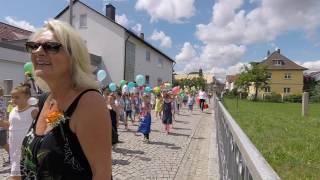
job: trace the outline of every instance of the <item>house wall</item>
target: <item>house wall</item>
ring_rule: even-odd
[[[158,85],[158,79],[161,79],[163,83],[164,82],[168,82],[172,83],[172,70],[173,62],[168,59],[159,53],[143,43],[139,40],[134,37],[131,36],[128,40],[136,45],[135,54],[135,76],[139,74],[141,74],[145,76],[148,75],[149,77],[149,85],[153,87]],[[150,61],[146,59],[146,50],[150,51]],[[158,60],[161,59],[162,65],[162,67],[160,66]]]
[[[290,88],[290,93],[287,94],[301,94],[303,91],[303,71],[301,70],[269,70],[268,72],[272,73],[271,78],[268,85],[271,87],[271,92],[274,92],[281,95],[285,94],[284,92],[284,88]],[[249,94],[255,94],[255,90],[254,86],[250,86],[249,89]],[[264,89],[259,89],[258,92],[258,96],[262,98],[262,94],[265,94]],[[291,79],[286,79],[284,78],[285,74],[286,73],[291,73]]]
[[[134,76],[139,75],[137,74],[149,75],[151,86],[156,86],[158,78],[163,79],[161,81],[172,82],[172,70],[173,62],[168,59],[139,40],[125,32],[125,29],[103,17],[80,3],[76,3],[73,7],[74,18],[73,21],[73,26],[80,32],[81,36],[85,39],[89,52],[102,57],[103,65],[108,73],[107,78],[108,78],[106,83],[112,82],[118,83],[124,78],[125,46],[126,39],[135,44],[135,63]],[[87,14],[87,28],[80,28],[79,25],[80,14]],[[59,17],[59,20],[68,21],[69,17],[68,11]],[[150,52],[151,61],[146,61],[146,52],[147,48]],[[162,60],[163,64],[162,68],[158,66],[158,62],[159,56]]]
[[[268,71],[272,73],[272,75],[270,80],[271,82],[270,83],[271,91],[274,92],[281,94],[285,93],[284,92],[283,88],[290,88],[290,94],[301,94],[303,91],[303,71],[301,70],[271,70],[273,71]],[[286,73],[291,73],[291,79],[286,79],[284,78],[285,74]]]
[[[17,86],[20,83],[24,82],[24,71],[23,67],[26,62],[31,61],[29,56],[28,53],[11,49],[0,47],[0,84],[3,88],[3,82],[5,79],[9,79],[13,80],[13,87]]]
[[[125,33],[124,29],[103,17],[90,9],[79,3],[75,3],[73,7],[74,18],[73,21],[73,25],[79,32],[85,41],[87,45],[89,52],[102,57],[102,62],[101,69],[105,68],[107,75],[106,81],[104,84],[112,82],[116,82],[117,83],[124,78],[124,67],[125,37]],[[87,14],[87,27],[85,28],[79,26],[79,20],[81,14]],[[68,10],[67,12],[60,16],[59,19],[68,22],[69,18]]]

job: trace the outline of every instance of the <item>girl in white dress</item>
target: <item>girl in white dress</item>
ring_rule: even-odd
[[[16,106],[12,110],[9,115],[9,121],[1,121],[0,126],[4,127],[9,129],[9,151],[11,163],[11,171],[10,176],[12,180],[19,180],[21,175],[20,172],[20,166],[21,148],[22,142],[26,134],[32,123],[33,119],[35,119],[38,112],[37,108],[29,105],[27,101],[30,97],[30,86],[22,84],[18,86],[11,91],[12,103]]]

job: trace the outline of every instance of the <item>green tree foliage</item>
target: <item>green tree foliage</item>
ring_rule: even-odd
[[[238,79],[235,83],[240,88],[248,90],[249,86],[253,85],[255,87],[255,91],[254,100],[258,99],[257,98],[258,90],[264,88],[268,83],[268,73],[266,69],[267,68],[266,66],[259,63],[252,62],[251,64],[250,62],[250,66],[246,65],[244,65],[243,70],[240,75]]]
[[[173,83],[174,86],[186,87],[190,87],[195,86],[195,87],[204,88],[205,90],[206,86],[206,80],[202,77],[194,77],[190,79],[186,78],[185,78],[178,80],[174,80]]]

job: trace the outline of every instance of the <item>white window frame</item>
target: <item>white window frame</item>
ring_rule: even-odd
[[[146,50],[146,61],[151,61],[151,52],[148,50]]]
[[[292,78],[291,73],[285,73],[284,75],[284,79],[287,80],[291,80]]]
[[[87,14],[80,14],[79,19],[79,28],[87,28]]]
[[[276,59],[274,60],[272,60],[272,64],[275,66],[282,66],[282,62],[284,61]]]
[[[283,91],[285,94],[289,94],[291,90],[289,87],[285,87],[284,86]]]
[[[268,72],[268,79],[272,79],[272,73]]]
[[[145,81],[146,85],[149,85],[150,83],[150,75],[145,75]]]
[[[163,68],[163,62],[162,58],[159,57],[158,59],[157,66],[161,68]]]
[[[163,81],[162,82],[162,78],[157,78],[157,85],[160,86],[161,85]]]
[[[268,86],[264,88],[264,92],[269,93],[271,92],[271,88],[272,87]]]

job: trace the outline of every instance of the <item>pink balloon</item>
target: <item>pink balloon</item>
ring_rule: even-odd
[[[180,90],[179,86],[177,86],[172,89],[173,94],[177,94],[181,91]]]

